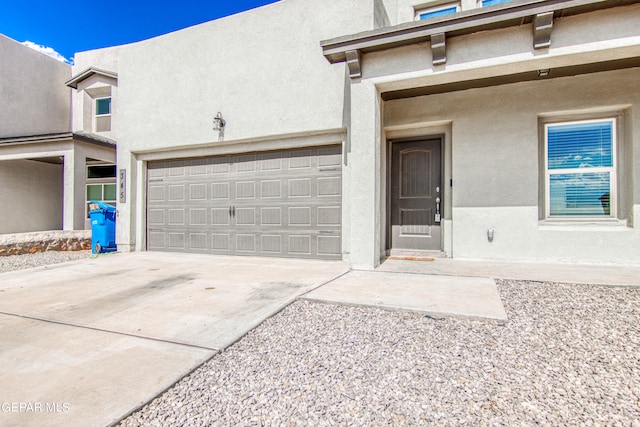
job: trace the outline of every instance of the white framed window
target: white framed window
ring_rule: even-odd
[[[616,162],[617,152],[617,120],[613,118],[555,123],[544,124],[545,188],[545,206],[546,218],[585,218],[589,219],[600,218],[615,218],[617,214],[617,167]]]
[[[416,8],[415,11],[415,19],[417,21],[426,19],[455,13],[461,11],[460,2],[452,2],[450,3],[441,4],[436,6]]]
[[[106,132],[111,130],[111,97],[103,97],[95,99],[95,132]]]

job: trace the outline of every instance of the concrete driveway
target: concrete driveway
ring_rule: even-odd
[[[105,426],[157,395],[218,351],[225,348],[300,295],[347,272],[347,264],[340,262],[211,256],[167,253],[138,252],[110,255],[58,265],[0,274],[0,425],[75,426]]]

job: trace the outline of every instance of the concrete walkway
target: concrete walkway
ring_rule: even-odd
[[[437,258],[433,261],[409,261],[387,260],[375,271],[412,273],[434,275],[476,277],[557,282],[623,286],[640,286],[640,265],[629,265],[625,266],[600,264],[574,264],[498,261],[464,260],[445,258]]]
[[[303,295],[303,299],[328,303],[370,306],[395,310],[411,310],[439,316],[452,316],[506,320],[506,315],[494,279],[508,279],[620,286],[640,286],[640,266],[622,266],[583,264],[537,263],[499,261],[457,260],[446,258],[436,258],[432,261],[385,260],[375,271],[353,271],[320,288]]]
[[[341,304],[371,306],[388,309],[417,311],[438,316],[444,315],[449,316],[506,320],[506,314],[494,280],[489,278],[445,276],[391,272],[378,271],[353,271],[305,295],[301,298],[313,301]]]

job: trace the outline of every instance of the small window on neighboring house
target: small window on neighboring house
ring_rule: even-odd
[[[570,218],[599,217],[604,218],[615,217],[617,213],[616,135],[616,119],[584,121],[550,124],[545,124],[545,165],[546,217],[551,218]]]
[[[105,98],[97,98],[95,105],[95,132],[105,132],[111,130],[111,97]]]
[[[415,14],[415,20],[421,20],[455,13],[460,11],[460,3],[447,3],[436,6],[426,8],[422,8],[416,9]]]
[[[484,7],[502,3],[509,2],[513,0],[482,0],[482,6]]]
[[[89,216],[89,201],[95,200],[107,203],[115,206],[117,193],[116,174],[116,165],[92,165],[87,167],[86,204],[86,209],[87,219]]]

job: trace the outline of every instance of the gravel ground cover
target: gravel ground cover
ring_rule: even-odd
[[[121,422],[121,426],[188,426],[217,425],[241,426],[282,425],[319,426],[348,425],[524,426],[535,425],[590,426],[640,426],[640,289],[517,281],[497,282],[509,318],[507,322],[444,318],[369,308],[328,305],[298,301],[264,323],[228,349],[213,358],[142,409]]]
[[[90,251],[65,252],[57,251],[48,251],[46,252],[38,252],[33,254],[2,256],[0,258],[0,273],[11,271],[24,269],[65,262],[80,259],[87,258],[91,255]]]

